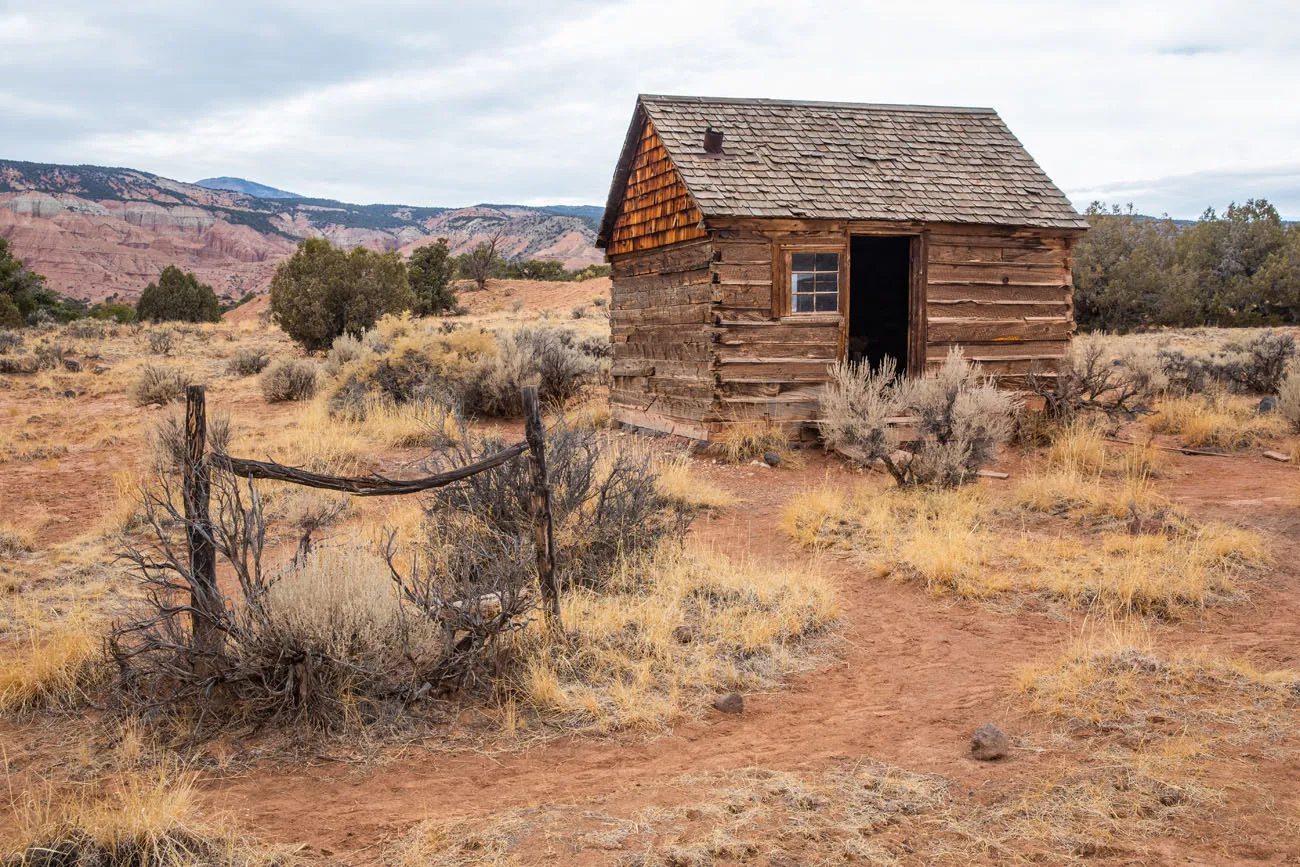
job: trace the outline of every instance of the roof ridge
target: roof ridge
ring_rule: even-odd
[[[637,101],[694,103],[693,104],[779,105],[802,107],[824,107],[943,113],[997,114],[996,110],[990,107],[851,102],[816,100],[795,100],[754,97],[708,97],[681,95],[640,93]]]

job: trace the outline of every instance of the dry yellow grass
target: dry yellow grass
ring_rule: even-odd
[[[560,648],[531,631],[521,636],[522,669],[512,690],[520,707],[531,710],[539,721],[573,729],[603,732],[623,730],[656,731],[695,713],[718,691],[752,689],[772,685],[785,676],[813,664],[810,641],[827,630],[838,610],[831,584],[815,570],[782,571],[695,552],[662,551],[652,562],[628,563],[612,589],[599,593],[577,588],[564,597],[563,619],[570,634],[570,646]]]
[[[833,547],[848,550],[902,579],[920,581],[932,592],[973,599],[994,599],[1039,594],[1074,607],[1097,607],[1111,613],[1171,617],[1233,597],[1238,591],[1236,581],[1246,570],[1268,563],[1267,547],[1259,534],[1214,523],[1196,524],[1182,517],[1171,518],[1157,528],[1138,526],[1138,532],[1104,532],[1081,536],[1071,534],[1074,525],[1032,530],[1001,508],[986,489],[973,487],[945,490],[909,490],[869,488],[848,495],[836,490],[816,490],[796,495],[785,513],[784,527],[795,540],[808,547]],[[1102,483],[1070,475],[1071,503],[1097,503],[1123,515],[1134,500],[1096,492]],[[1062,499],[1048,490],[1047,503]]]
[[[700,475],[689,458],[682,454],[658,462],[656,487],[660,494],[671,502],[687,509],[719,510],[734,504],[737,500],[735,495]]]
[[[1164,399],[1158,403],[1158,412],[1147,422],[1153,432],[1176,435],[1187,447],[1229,451],[1249,448],[1286,434],[1286,423],[1277,414],[1259,415],[1254,412],[1252,400],[1209,394],[1194,397]]]
[[[746,463],[756,460],[762,460],[765,453],[772,452],[779,456],[784,465],[794,459],[794,453],[789,449],[790,437],[771,423],[763,420],[737,420],[729,423],[720,436],[711,446],[711,451],[731,463]]]
[[[196,774],[182,770],[171,763],[142,772],[133,772],[91,788],[81,787],[76,792],[60,791],[48,786],[14,800],[12,822],[0,834],[0,854],[15,864],[134,864],[155,867],[244,867],[287,863],[286,855],[268,850],[257,851],[219,824],[204,817],[199,803]]]
[[[0,659],[0,713],[25,713],[44,708],[72,706],[84,698],[85,691],[105,674],[105,662],[102,639],[98,629],[81,614],[42,628],[33,622],[27,643],[15,652]],[[39,620],[39,611],[31,611],[32,615]]]
[[[1263,737],[1292,714],[1300,681],[1300,670],[1261,670],[1248,660],[1227,658],[1205,651],[1159,654],[1150,636],[1129,626],[1092,632],[1078,639],[1061,657],[1049,663],[1028,665],[1017,674],[1017,686],[1032,710],[1060,720],[1077,721],[1091,725],[1146,729],[1156,724],[1171,730],[1191,725],[1205,737],[1242,736]]]

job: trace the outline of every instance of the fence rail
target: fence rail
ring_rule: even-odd
[[[550,488],[545,453],[545,433],[536,386],[526,386],[521,389],[525,426],[525,440],[471,464],[429,476],[412,479],[391,479],[375,474],[361,478],[317,473],[271,461],[261,461],[206,451],[206,387],[193,384],[186,389],[186,434],[184,470],[184,496],[192,578],[192,636],[196,649],[204,649],[220,636],[208,635],[206,625],[216,622],[216,618],[200,615],[218,613],[220,604],[210,512],[210,470],[214,469],[244,478],[276,481],[361,496],[383,496],[412,494],[447,486],[526,455],[531,469],[529,499],[534,528],[538,577],[547,625],[559,634],[562,630],[558,582],[556,576]]]

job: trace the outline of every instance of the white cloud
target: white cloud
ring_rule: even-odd
[[[491,5],[306,3],[232,9],[218,22],[186,5],[165,5],[132,22],[126,42],[139,48],[190,27],[194,52],[159,59],[160,68],[120,71],[103,93],[94,82],[95,56],[83,60],[84,86],[65,80],[56,95],[46,82],[61,73],[51,68],[18,91],[30,105],[61,106],[90,119],[65,136],[34,123],[15,140],[25,153],[42,146],[52,160],[122,163],[185,179],[234,173],[288,189],[355,200],[442,204],[488,201],[602,201],[636,92],[994,105],[1053,178],[1070,192],[1134,188],[1138,208],[1155,212],[1185,208],[1205,175],[1204,205],[1222,202],[1225,182],[1268,181],[1267,167],[1292,164],[1300,134],[1300,107],[1276,95],[1300,77],[1300,6],[1269,0],[1242,7],[1218,0],[1103,0],[1065,5],[1009,0],[915,4],[639,0],[578,4],[502,2]],[[1125,186],[1117,178],[1184,178],[1184,182]],[[111,19],[88,19],[86,40]]]

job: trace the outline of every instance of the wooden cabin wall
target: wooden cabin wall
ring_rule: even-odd
[[[775,279],[780,242],[835,245],[843,242],[844,234],[814,226],[803,232],[777,232],[754,228],[735,228],[716,231],[712,237],[716,253],[713,315],[716,327],[715,368],[718,385],[715,428],[738,421],[762,419],[781,424],[792,433],[817,420],[820,390],[827,378],[827,368],[837,360],[840,350],[841,317],[837,314],[819,314],[776,318],[774,291],[783,291],[784,281]]]
[[[1028,373],[1054,374],[1068,349],[1072,329],[1071,238],[1045,230],[926,225],[883,226],[837,221],[767,221],[750,218],[713,228],[706,238],[609,256],[613,283],[611,321],[614,354],[611,402],[616,420],[702,439],[713,438],[730,423],[765,418],[795,434],[818,419],[820,391],[841,351],[844,323],[840,313],[777,317],[774,291],[786,291],[778,270],[782,246],[847,246],[850,234],[890,233],[923,236],[924,263],[916,279],[924,286],[925,336],[924,356],[927,367],[937,367],[956,344],[1006,386],[1021,384]]]
[[[612,288],[610,313],[611,335],[614,350],[611,372],[611,409],[614,420],[699,439],[707,439],[715,389],[712,352],[713,245],[706,239],[659,247],[652,250],[610,256]]]
[[[1006,386],[1021,383],[1029,372],[1054,376],[1067,351],[1073,330],[1072,240],[1043,230],[1013,229],[936,228],[928,232],[926,295],[927,368],[939,365],[953,346],[961,345],[967,358],[980,363],[985,372],[996,376]]]

